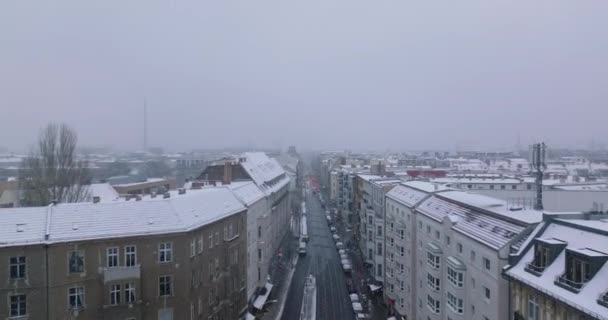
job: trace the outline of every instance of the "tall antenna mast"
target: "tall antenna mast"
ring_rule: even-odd
[[[143,130],[144,130],[143,134],[144,134],[143,144],[144,154],[147,150],[147,102],[144,98],[144,102],[143,125]]]
[[[543,210],[542,191],[543,172],[546,168],[546,162],[545,164],[546,154],[546,147],[545,143],[536,143],[531,146],[531,153],[530,151],[531,163],[532,168],[535,172],[536,178],[536,200],[535,204],[534,209],[539,210]]]

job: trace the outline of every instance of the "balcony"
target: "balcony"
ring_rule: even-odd
[[[534,261],[527,264],[526,265],[524,269],[528,272],[536,276],[541,276],[546,266],[538,266],[534,265]]]
[[[574,293],[578,293],[584,285],[587,282],[580,282],[568,279],[565,273],[560,276],[557,276],[555,280],[554,284],[562,288],[572,292]]]
[[[125,280],[132,279],[139,279],[141,274],[140,265],[128,267],[121,267],[103,268],[103,272],[104,284],[109,282]]]

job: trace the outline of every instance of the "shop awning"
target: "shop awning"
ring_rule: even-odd
[[[259,295],[255,300],[253,304],[254,308],[259,309],[257,310],[262,310],[262,309],[268,298],[273,287],[273,285],[269,283],[266,283],[265,285],[266,291],[264,295]]]

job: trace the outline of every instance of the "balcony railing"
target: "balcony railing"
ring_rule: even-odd
[[[562,274],[561,276],[557,276],[554,283],[559,286],[565,289],[575,293],[578,293],[583,286],[584,286],[585,282],[581,282],[572,280],[567,278],[566,274]]]
[[[534,261],[530,263],[526,264],[525,270],[530,273],[535,274],[533,275],[539,276],[543,273],[546,267],[547,266],[540,266],[534,265]]]
[[[140,265],[125,267],[118,267],[104,268],[103,271],[104,283],[123,280],[132,279],[139,279],[141,274]]]

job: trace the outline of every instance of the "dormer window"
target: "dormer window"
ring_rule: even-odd
[[[608,259],[608,255],[604,253],[590,249],[586,248],[582,249],[566,249],[566,260],[565,271],[562,275],[557,277],[555,284],[563,288],[573,292],[578,293],[583,286],[589,281],[590,281]]]
[[[598,302],[601,305],[607,308],[608,308],[608,291],[606,291],[599,297]]]
[[[552,238],[548,239],[537,238],[535,241],[534,258],[531,262],[526,265],[525,270],[539,277],[549,265],[556,259],[559,254],[567,245],[567,243],[557,239]]]

